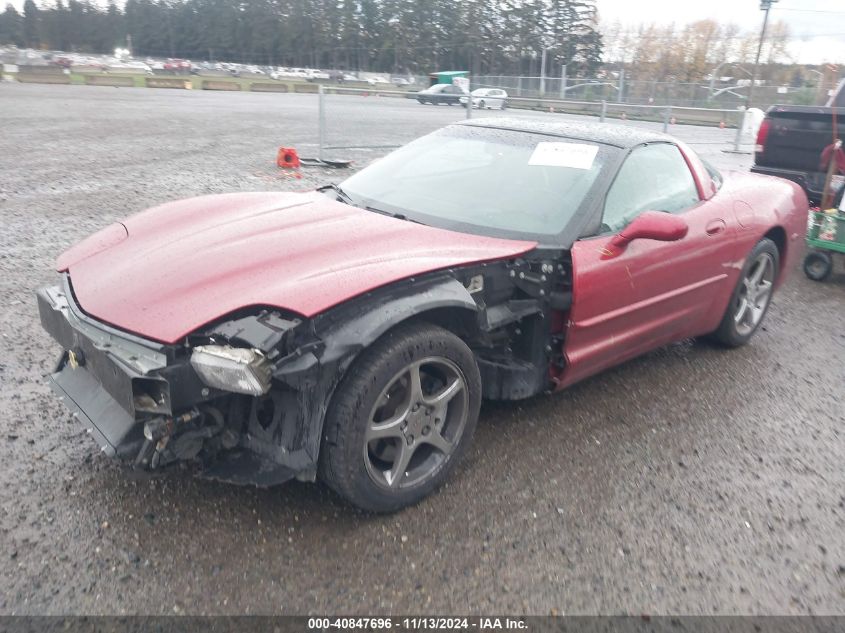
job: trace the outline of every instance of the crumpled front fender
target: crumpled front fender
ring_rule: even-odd
[[[275,364],[273,378],[283,385],[289,397],[285,424],[290,425],[280,436],[295,439],[295,444],[281,454],[268,444],[274,436],[259,429],[250,429],[250,448],[266,455],[276,454],[284,457],[288,466],[296,467],[298,479],[313,480],[316,476],[323,425],[333,395],[347,371],[361,352],[398,324],[428,311],[446,308],[464,309],[474,316],[478,306],[462,283],[448,274],[439,274],[433,278],[410,280],[381,289],[315,317],[312,322],[315,341]]]

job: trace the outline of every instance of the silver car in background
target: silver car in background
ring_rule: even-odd
[[[472,102],[473,107],[481,109],[496,109],[505,110],[508,95],[505,90],[496,88],[479,88],[471,92]],[[460,101],[465,108],[468,101],[468,97],[461,97]]]

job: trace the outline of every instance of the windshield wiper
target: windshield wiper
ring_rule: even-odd
[[[419,224],[423,224],[424,223],[412,219],[401,213],[395,212],[391,212],[376,208],[372,206],[365,206],[364,208],[369,211],[375,212],[383,215],[397,219],[411,222]]]
[[[338,185],[334,183],[329,184],[319,187],[315,190],[322,192],[329,190],[335,192],[341,201],[352,206],[361,206],[355,203],[351,197]],[[369,205],[362,206],[366,210],[378,213],[390,217],[401,220],[422,224],[421,222],[409,218],[402,213],[386,211]]]
[[[356,206],[352,199],[339,185],[332,183],[320,187],[316,190],[322,192],[326,190],[331,190],[335,192],[340,200],[347,204],[352,206]]]

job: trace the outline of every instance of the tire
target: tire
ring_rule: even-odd
[[[423,322],[398,326],[367,349],[351,366],[332,399],[325,421],[319,464],[320,478],[349,503],[366,511],[377,513],[393,512],[416,503],[437,489],[448,477],[467,449],[476,426],[481,400],[481,385],[479,371],[472,352],[461,339],[444,329]]]
[[[812,251],[806,255],[803,264],[803,269],[807,277],[812,280],[821,282],[827,279],[831,274],[833,267],[833,261],[831,256],[827,253],[816,251]]]
[[[481,110],[485,109],[486,105],[484,100],[481,100],[478,105],[478,109]]]
[[[738,347],[747,344],[763,321],[770,305],[775,283],[779,272],[779,251],[772,240],[764,238],[754,246],[747,258],[736,287],[733,292],[719,327],[710,337],[726,347]],[[760,283],[755,283],[755,279],[759,279]]]

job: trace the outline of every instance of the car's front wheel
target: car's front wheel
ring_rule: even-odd
[[[738,347],[748,342],[761,324],[770,304],[779,270],[779,252],[773,240],[765,238],[755,245],[748,257],[719,328],[711,335],[716,341],[730,347]]]
[[[364,510],[375,512],[391,512],[416,503],[442,484],[466,450],[474,431],[480,406],[481,392],[479,371],[472,352],[461,339],[444,329],[429,324],[414,324],[397,328],[383,337],[357,359],[338,388],[326,417],[320,460],[320,477],[345,499]]]

